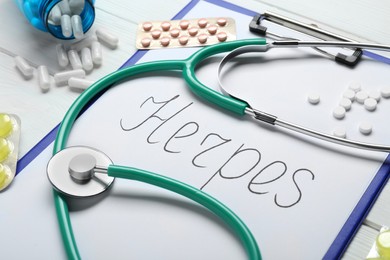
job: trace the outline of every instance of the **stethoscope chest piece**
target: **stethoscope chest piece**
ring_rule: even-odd
[[[84,146],[74,146],[62,150],[52,157],[47,166],[47,174],[50,181],[54,188],[61,193],[73,197],[89,197],[100,194],[108,189],[114,181],[114,178],[103,173],[99,173],[98,168],[106,168],[110,165],[113,164],[110,158],[102,152],[92,148]]]

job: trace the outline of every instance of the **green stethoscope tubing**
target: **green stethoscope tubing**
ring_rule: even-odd
[[[231,111],[240,115],[244,115],[248,104],[244,102],[222,94],[204,85],[196,78],[195,71],[196,65],[208,57],[220,53],[227,52],[242,46],[251,45],[263,45],[267,43],[265,39],[256,38],[222,43],[202,48],[188,58],[183,60],[173,60],[157,61],[139,64],[116,71],[104,77],[83,92],[75,101],[64,116],[58,131],[53,150],[54,154],[64,149],[72,127],[77,117],[85,106],[97,95],[114,84],[139,74],[156,71],[182,70],[183,77],[193,92],[212,103]],[[108,176],[137,180],[168,189],[184,196],[204,206],[223,220],[236,234],[241,240],[248,255],[249,259],[261,259],[261,255],[256,241],[251,232],[235,213],[220,202],[202,191],[181,182],[160,175],[145,171],[126,167],[112,165],[108,167]],[[59,192],[54,190],[54,198],[57,216],[62,237],[65,249],[69,259],[81,259],[74,236],[71,223],[67,204]]]

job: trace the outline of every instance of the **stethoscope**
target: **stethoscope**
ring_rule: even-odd
[[[225,224],[231,228],[241,241],[250,259],[261,259],[261,254],[254,236],[242,220],[226,206],[214,198],[200,190],[191,186],[173,179],[147,171],[129,167],[115,165],[107,155],[100,151],[89,147],[83,146],[66,147],[66,143],[73,125],[76,119],[91,100],[116,83],[129,79],[134,76],[148,72],[181,70],[184,78],[191,90],[199,96],[223,108],[240,115],[249,115],[255,119],[272,125],[276,125],[317,138],[336,143],[363,149],[386,152],[390,152],[390,146],[365,143],[340,138],[316,131],[282,120],[275,116],[251,107],[247,102],[231,95],[226,95],[204,85],[197,79],[195,72],[196,66],[209,57],[220,53],[231,52],[221,60],[218,74],[220,78],[224,65],[233,58],[244,53],[253,52],[265,52],[273,48],[310,47],[334,47],[357,48],[390,51],[390,46],[382,45],[345,42],[282,41],[267,43],[265,39],[256,38],[222,43],[202,48],[184,60],[170,60],[142,63],[113,72],[98,81],[82,93],[71,106],[60,125],[54,145],[54,155],[49,162],[47,168],[48,177],[54,188],[54,200],[61,233],[68,258],[73,259],[81,259],[78,250],[73,233],[65,196],[80,198],[90,197],[103,193],[111,186],[115,178],[120,178],[144,182],[167,189],[184,196],[204,206],[223,220]]]

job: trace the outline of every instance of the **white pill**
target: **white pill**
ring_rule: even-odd
[[[381,97],[381,93],[379,91],[375,90],[371,91],[370,91],[368,95],[369,97],[374,99],[378,102],[380,101]]]
[[[361,104],[364,104],[364,102],[368,97],[368,93],[364,91],[361,91],[357,92],[355,97],[357,102]]]
[[[92,43],[97,41],[97,37],[94,35],[90,36],[89,36],[77,42],[73,43],[69,48],[77,51],[81,51],[83,48],[87,47],[91,47]]]
[[[81,56],[82,66],[84,69],[84,70],[89,71],[93,69],[93,63],[92,59],[91,50],[88,48],[83,48],[81,52]]]
[[[60,9],[58,5],[54,6],[50,12],[50,17],[52,21],[55,25],[59,25],[61,22],[61,18],[62,14]]]
[[[101,44],[98,42],[93,42],[91,46],[91,50],[92,60],[95,65],[101,65],[102,63],[103,58]]]
[[[69,60],[67,54],[63,45],[61,44],[57,44],[56,47],[57,56],[58,62],[60,66],[60,67],[64,68],[69,64]]]
[[[370,111],[374,111],[376,109],[377,105],[377,101],[375,99],[371,98],[368,98],[364,100],[364,106],[366,109],[366,110]]]
[[[112,49],[115,49],[117,46],[119,41],[118,37],[117,37],[107,30],[105,29],[100,28],[96,30],[96,36],[97,36],[99,41],[105,44]]]
[[[359,125],[359,131],[363,134],[367,135],[371,133],[372,131],[372,125],[368,122],[361,122]]]
[[[72,36],[72,32],[71,19],[69,15],[62,15],[61,18],[61,28],[63,36],[67,38]]]
[[[14,59],[15,64],[18,69],[23,75],[26,79],[31,78],[33,75],[33,67],[29,65],[29,64],[24,58],[20,56],[16,56]]]
[[[69,88],[72,90],[78,91],[87,89],[90,85],[91,86],[94,82],[90,80],[78,78],[72,77],[70,79],[69,77],[68,84]]]
[[[307,98],[310,104],[318,104],[320,101],[320,95],[317,93],[310,93]]]
[[[73,15],[71,18],[71,23],[74,37],[77,39],[79,39],[83,38],[84,34],[82,22],[81,17],[78,15]]]
[[[333,134],[335,136],[341,138],[346,138],[346,131],[345,129],[341,127],[338,127],[334,129]]]
[[[352,101],[356,100],[355,99],[355,92],[353,90],[349,89],[347,90],[343,93],[343,97],[350,99]]]
[[[79,55],[77,51],[75,50],[69,50],[68,53],[68,58],[72,67],[74,70],[81,69],[83,68],[82,63]]]
[[[350,89],[355,92],[359,92],[361,90],[361,86],[360,82],[354,81],[353,81],[349,83],[349,89]]]
[[[350,99],[346,98],[342,98],[339,103],[340,106],[344,107],[346,111],[349,111],[351,107],[352,103],[352,101]]]
[[[37,70],[38,82],[39,86],[43,93],[49,91],[50,87],[50,75],[49,75],[47,67],[43,65],[40,65]]]
[[[69,5],[69,4],[68,0],[63,0],[59,2],[58,5],[60,9],[62,14],[70,15],[72,14],[71,9]]]
[[[346,111],[344,107],[340,106],[336,107],[333,111],[333,116],[337,119],[341,119],[345,117],[345,115]]]
[[[57,73],[54,75],[54,80],[57,85],[60,85],[68,82],[69,78],[73,77],[78,78],[85,78],[85,71],[81,69],[77,69],[77,70],[66,71]]]
[[[84,8],[85,2],[84,0],[69,0],[69,6],[73,14],[77,14],[78,15],[82,13],[80,12],[82,12]]]
[[[390,86],[385,86],[387,87],[383,87],[380,92],[381,92],[381,96],[384,98],[389,98],[390,96]]]

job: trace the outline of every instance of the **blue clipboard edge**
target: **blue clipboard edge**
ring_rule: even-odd
[[[389,154],[363,195],[331,245],[324,257],[324,259],[336,259],[340,258],[347,248],[362,223],[369,212],[378,196],[390,177],[390,156]],[[52,129],[52,130],[18,161],[16,172],[16,176],[43,151],[54,141],[60,124]],[[256,15],[258,13],[222,0],[204,0],[204,1],[245,15],[252,16]],[[199,0],[191,0],[188,4],[175,15],[171,20],[181,19],[195,6],[201,1]],[[148,52],[143,50],[138,50],[135,54],[128,59],[119,69],[124,67],[133,65],[143,57]],[[390,65],[390,59],[368,51],[364,51],[363,54],[368,57],[385,63]]]

